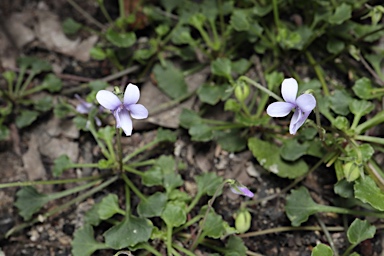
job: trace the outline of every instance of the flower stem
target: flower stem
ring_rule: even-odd
[[[305,53],[310,63],[313,67],[318,78],[319,79],[322,86],[323,92],[325,96],[329,96],[330,94],[330,93],[326,84],[325,80],[323,76],[323,72],[321,68],[317,62],[316,64],[316,62],[312,55],[309,51],[306,51]]]
[[[374,143],[380,144],[384,145],[384,138],[375,137],[371,136],[361,135],[356,135],[355,138],[357,140],[369,142]]]
[[[158,143],[158,139],[157,141],[156,139],[148,143],[142,147],[136,150],[130,154],[128,154],[125,158],[124,157],[122,162],[125,163],[135,156],[144,151],[154,146]]]
[[[139,190],[129,179],[124,172],[122,175],[122,177],[124,181],[133,192],[143,201],[147,201],[147,199],[144,194],[142,194]]]
[[[123,167],[124,170],[137,175],[141,177],[142,175],[143,177],[143,172],[141,172],[129,166],[125,165]]]
[[[173,250],[172,243],[173,227],[169,224],[167,224],[167,239],[166,243],[167,251],[168,256],[173,256],[172,252]]]
[[[278,101],[284,101],[283,99],[268,89],[264,87],[260,84],[256,82],[245,76],[241,76],[239,79],[239,80],[243,80],[251,84],[257,88],[258,89],[262,91],[272,97]]]
[[[173,243],[173,247],[178,250],[184,253],[185,255],[189,256],[193,256],[197,255],[187,249],[175,243]]]
[[[119,171],[122,171],[123,169],[123,159],[122,154],[123,154],[122,150],[121,139],[121,133],[120,129],[116,127],[117,148],[119,167]]]
[[[382,112],[377,113],[374,117],[369,119],[363,123],[357,126],[355,130],[356,134],[360,134],[364,132],[366,130],[372,127],[384,122],[384,111],[380,111]]]

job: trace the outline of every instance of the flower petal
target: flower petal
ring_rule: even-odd
[[[111,110],[116,110],[121,104],[121,102],[119,98],[113,93],[109,91],[105,90],[101,90],[96,94],[96,98],[99,103],[105,108]]]
[[[286,102],[274,102],[267,107],[267,113],[269,116],[276,117],[283,117],[289,114],[290,112],[295,106],[294,104]]]
[[[298,90],[298,85],[297,81],[293,78],[287,78],[289,79],[284,79],[283,83],[282,81],[282,86],[281,90],[283,99],[287,102],[295,104],[293,103],[295,103]]]
[[[297,109],[294,114],[291,120],[290,127],[289,126],[290,134],[294,135],[295,133],[296,135],[297,130],[302,126],[308,117],[310,113],[310,112],[305,113],[301,111],[299,110],[301,109]]]
[[[135,85],[131,83],[129,83],[125,90],[124,95],[124,105],[128,105],[135,104],[137,103],[140,97],[140,93],[139,88]]]
[[[233,193],[245,196],[252,198],[254,195],[254,193],[252,192],[246,187],[242,185],[237,186],[235,185],[231,186],[230,187],[230,188]]]
[[[118,128],[122,128],[126,136],[130,136],[132,133],[133,126],[132,125],[132,121],[129,114],[128,110],[127,110],[123,108],[121,111],[117,112],[117,115],[115,115],[116,119],[116,127]]]
[[[144,119],[148,117],[148,111],[143,105],[139,104],[132,104],[126,107],[131,113],[132,118],[139,119]]]
[[[305,113],[310,112],[314,109],[316,105],[316,101],[315,97],[311,94],[302,94],[296,99],[296,103],[299,108]]]

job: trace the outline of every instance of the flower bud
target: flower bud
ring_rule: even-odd
[[[242,102],[249,96],[250,92],[249,86],[248,85],[244,83],[239,83],[241,84],[237,84],[234,90],[236,98],[241,102]]]
[[[251,226],[251,222],[252,218],[250,212],[246,209],[241,209],[240,212],[237,213],[235,219],[235,226],[236,230],[240,233],[244,233],[249,230],[249,229]]]
[[[359,178],[360,176],[360,170],[358,166],[353,162],[349,162],[343,165],[343,169],[345,177],[348,182],[351,182]]]

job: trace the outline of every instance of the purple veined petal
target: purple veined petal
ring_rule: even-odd
[[[255,194],[248,189],[248,188],[242,185],[240,186],[239,186],[234,185],[230,186],[230,188],[233,193],[245,196],[252,198],[254,195]]]
[[[85,114],[89,113],[90,110],[92,106],[92,104],[90,103],[84,102],[86,103],[81,103],[76,106],[76,111],[80,113],[81,114]]]
[[[299,110],[301,109],[296,109],[296,110],[293,116],[292,117],[289,129],[290,130],[290,134],[295,135],[297,131],[304,123],[308,117],[310,112],[305,113],[301,111]]]
[[[121,128],[122,128],[126,136],[130,136],[132,133],[133,126],[132,125],[132,121],[129,114],[128,109],[127,111],[124,107],[122,110],[117,113],[116,123],[117,121],[116,127]]]
[[[144,119],[148,117],[148,110],[141,104],[132,104],[127,107],[128,110],[130,111],[132,118],[137,119]]]
[[[109,91],[105,90],[101,90],[96,94],[96,98],[100,105],[101,105],[105,108],[111,110],[115,110],[121,105],[121,101],[120,100],[116,95]]]
[[[302,94],[296,99],[296,103],[299,108],[305,113],[310,112],[314,109],[316,105],[316,101],[315,97],[311,94]]]
[[[125,90],[124,97],[124,105],[128,105],[135,104],[137,103],[140,97],[140,93],[139,88],[135,85],[131,83],[129,84],[128,84]]]
[[[297,81],[293,78],[283,79],[281,90],[283,99],[287,102],[291,103],[295,103],[298,90],[298,85]]]
[[[286,102],[274,102],[267,107],[267,111],[266,109],[268,115],[274,117],[283,117],[289,114],[291,111],[295,106],[294,104]]]

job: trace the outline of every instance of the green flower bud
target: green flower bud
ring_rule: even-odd
[[[236,98],[241,102],[242,102],[248,97],[250,93],[250,89],[248,85],[244,83],[237,84],[234,90]]]
[[[244,209],[241,209],[239,213],[236,215],[235,220],[235,226],[236,230],[240,233],[244,233],[249,230],[249,229],[251,226],[251,222],[252,218],[251,215],[248,210]]]
[[[349,162],[343,165],[343,169],[345,177],[348,182],[351,182],[359,178],[360,176],[360,170],[358,166],[353,162]]]

